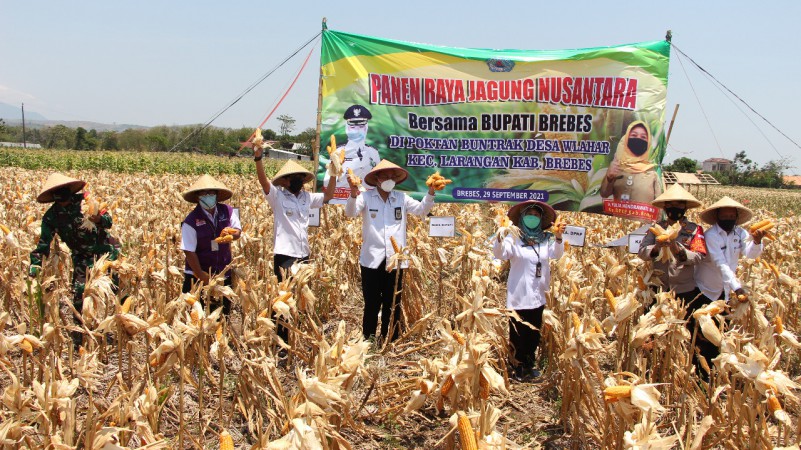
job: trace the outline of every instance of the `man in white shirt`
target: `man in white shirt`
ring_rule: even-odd
[[[332,178],[325,193],[309,193],[303,189],[304,184],[309,182],[314,178],[312,173],[292,160],[288,160],[276,174],[271,182],[265,173],[262,161],[263,148],[256,146],[254,153],[258,179],[266,199],[274,213],[274,272],[280,283],[294,264],[309,261],[310,250],[308,237],[309,215],[311,209],[319,209],[332,198],[336,179]],[[276,332],[285,342],[288,338],[288,329],[279,325]]]
[[[762,241],[764,231],[756,231],[749,238],[749,233],[739,225],[749,222],[753,214],[751,210],[726,195],[701,213],[701,220],[711,225],[704,233],[708,255],[695,267],[695,280],[703,295],[688,306],[689,321],[688,325],[691,329],[695,328],[695,319],[691,316],[692,312],[715,300],[724,299],[730,302],[747,301],[747,295],[736,275],[739,258],[743,256],[752,259],[759,257],[763,249]],[[711,368],[711,362],[719,353],[719,349],[698,332],[697,343],[701,354],[707,361],[707,365]],[[698,373],[704,378],[708,378],[704,371]]]
[[[393,236],[399,247],[404,248],[406,241],[406,231],[407,213],[423,217],[432,209],[434,201],[434,187],[429,187],[428,193],[421,202],[411,198],[405,193],[394,190],[395,186],[405,180],[409,175],[406,170],[386,160],[383,160],[364,177],[364,182],[376,188],[360,194],[356,181],[349,176],[350,194],[345,209],[346,217],[363,216],[362,235],[363,242],[360,254],[362,289],[365,305],[363,316],[363,337],[367,339],[375,336],[377,325],[377,314],[381,312],[381,339],[397,339],[400,333],[402,317],[401,298],[403,271],[408,265],[405,261],[396,269],[387,272],[386,264],[395,253],[391,240]],[[389,336],[390,323],[392,330]]]

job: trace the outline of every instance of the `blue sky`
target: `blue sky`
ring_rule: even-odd
[[[795,141],[801,143],[801,132],[795,116],[801,103],[801,62],[795,33],[801,18],[801,1],[752,2],[738,1],[607,2],[589,1],[554,2],[520,1],[463,2],[406,0],[401,2],[233,1],[83,1],[77,2],[0,0],[0,102],[20,104],[49,118],[146,125],[204,123],[243,90],[320,31],[322,18],[327,16],[329,29],[446,46],[493,48],[548,49],[592,47],[663,39],[668,28],[673,31],[673,43],[735,92]],[[801,150],[752,114],[744,115],[720,90],[674,50],[671,60],[666,121],[677,103],[681,104],[665,162],[684,156],[701,160],[711,157],[731,158],[742,149],[759,164],[785,156],[797,167],[791,173],[801,173]],[[219,127],[257,126],[287,87],[308,52],[308,47],[213,123]],[[309,65],[274,117],[285,113],[297,119],[297,131],[314,126],[316,118],[319,39]],[[273,118],[266,126],[277,130],[279,124]]]

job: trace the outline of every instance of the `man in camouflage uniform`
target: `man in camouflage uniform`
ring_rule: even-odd
[[[40,273],[43,258],[50,255],[51,242],[57,234],[70,250],[73,267],[72,282],[73,304],[78,313],[82,311],[87,269],[92,267],[97,259],[107,253],[109,261],[117,259],[120,250],[116,240],[109,235],[107,230],[112,226],[112,218],[105,209],[88,218],[95,227],[82,227],[84,218],[80,207],[85,195],[78,193],[86,183],[55,172],[48,178],[42,191],[36,199],[41,203],[55,202],[44,214],[41,225],[41,233],[37,246],[30,255],[29,275],[33,277]],[[113,280],[115,286],[119,285],[115,275]]]

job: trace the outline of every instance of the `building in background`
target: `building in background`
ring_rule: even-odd
[[[702,168],[704,172],[723,172],[732,169],[733,163],[732,161],[724,158],[711,158],[706,160],[702,164]]]

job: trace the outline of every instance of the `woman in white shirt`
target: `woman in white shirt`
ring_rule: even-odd
[[[375,336],[377,325],[377,315],[381,312],[381,341],[387,337],[392,321],[391,341],[399,337],[402,321],[401,297],[403,270],[409,265],[404,261],[400,268],[388,271],[385,266],[395,252],[391,242],[392,236],[400,247],[404,247],[406,242],[406,218],[408,213],[423,217],[429,213],[434,204],[434,188],[430,187],[428,192],[422,201],[417,201],[406,194],[395,190],[395,186],[405,180],[409,175],[406,170],[386,160],[383,160],[365,176],[364,182],[376,188],[361,193],[353,178],[348,177],[351,193],[346,203],[345,214],[348,217],[362,216],[362,236],[363,242],[359,259],[361,267],[362,289],[365,304],[363,316],[363,335],[366,340]]]
[[[562,238],[564,223],[553,230],[553,234],[544,231],[552,226],[556,218],[556,214],[552,207],[546,203],[531,200],[517,204],[509,210],[508,215],[512,222],[519,227],[521,232],[519,237],[508,234],[494,243],[493,254],[501,260],[510,260],[511,264],[507,285],[507,308],[514,310],[521,320],[511,316],[509,327],[509,337],[513,352],[515,377],[519,380],[527,380],[538,377],[539,373],[535,368],[535,354],[539,345],[543,311],[546,305],[550,282],[549,259],[559,259],[565,250]]]

